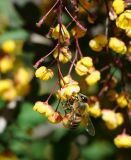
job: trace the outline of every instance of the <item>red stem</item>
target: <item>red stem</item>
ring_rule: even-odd
[[[59,12],[59,24],[60,28],[59,29],[58,42],[58,52],[57,63],[58,71],[59,85],[60,85],[60,78],[62,78],[63,82],[64,82],[62,73],[60,67],[59,57],[61,49],[61,44],[60,40],[62,33],[61,34],[62,30],[61,32],[62,26],[62,1],[60,1]],[[60,87],[61,87],[62,86],[60,86]]]
[[[70,75],[72,71],[74,64],[77,58],[78,53],[76,49],[76,51],[75,56],[72,62],[68,72],[68,75]]]
[[[50,52],[45,56],[39,59],[34,66],[35,69],[37,69],[40,64],[50,55],[55,51],[58,46],[58,44],[50,51],[52,52]]]
[[[44,21],[46,18],[55,7],[58,3],[60,1],[58,0],[56,2],[46,14],[40,19],[38,23],[35,24],[39,27],[41,27],[41,26],[44,22]]]
[[[77,49],[78,49],[78,53],[79,53],[81,59],[83,56],[83,55],[81,51],[80,46],[78,41],[77,34],[75,37]]]
[[[55,93],[57,85],[58,85],[58,81],[56,81],[56,83],[53,88],[51,93],[47,99],[46,102],[47,104],[48,102],[54,93]]]
[[[74,18],[66,7],[65,8],[66,11],[69,15],[79,28],[86,32],[88,30],[86,28],[81,25],[83,24],[79,24],[81,23],[77,21],[76,18]]]

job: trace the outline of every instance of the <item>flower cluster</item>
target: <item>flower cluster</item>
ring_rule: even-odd
[[[49,102],[44,102],[38,101],[37,103],[36,101],[34,108],[33,106],[34,111],[37,111],[44,116],[48,117],[48,120],[52,123],[59,123],[62,119],[62,118],[59,112],[55,111],[52,107],[52,106],[47,103]]]
[[[31,86],[30,87],[30,82],[33,76],[33,73],[30,68],[24,66],[23,62],[19,60],[18,56],[22,50],[23,42],[19,41],[17,41],[10,39],[12,40],[8,40],[4,41],[3,42],[1,46],[0,65],[0,72],[1,76],[0,83],[0,95],[4,100],[8,101],[12,101],[17,99],[17,97],[19,97],[24,96],[28,94]],[[9,78],[8,74],[12,75]]]
[[[105,1],[104,7],[106,11],[105,28],[100,33],[98,28],[97,34],[93,33],[93,29],[88,34],[88,30],[79,19],[85,16],[88,23],[94,24],[97,17],[97,8],[99,1],[95,1],[87,2],[83,0],[80,1],[81,5],[80,5],[71,0],[71,4],[74,9],[73,13],[68,9],[68,5],[64,1],[57,0],[47,14],[46,13],[36,25],[40,27],[44,22],[50,12],[57,11],[57,17],[55,21],[51,26],[49,30],[48,37],[54,41],[54,48],[47,54],[36,62],[34,66],[36,69],[35,76],[41,80],[46,81],[52,78],[55,74],[52,64],[56,64],[58,73],[55,87],[49,96],[46,102],[39,101],[35,103],[34,110],[37,111],[48,118],[51,123],[57,123],[62,122],[64,127],[69,128],[68,124],[74,110],[74,102],[80,101],[88,106],[88,114],[95,118],[100,117],[104,121],[107,128],[111,130],[115,130],[121,126],[125,128],[129,126],[124,125],[126,120],[123,109],[127,110],[128,115],[131,110],[131,100],[130,91],[128,88],[128,83],[131,76],[128,68],[129,66],[125,64],[125,60],[127,63],[131,62],[131,42],[129,38],[131,37],[131,12],[129,9],[130,2],[121,0]],[[131,147],[130,142],[130,136],[126,134],[116,136],[114,142],[117,147],[125,147],[123,148]],[[85,93],[89,93],[88,89],[95,87],[98,88],[95,93],[87,95],[89,101],[84,102],[78,98],[83,87]],[[48,104],[48,102],[54,93],[58,102],[56,109],[52,106]],[[83,53],[80,41],[83,38],[87,38],[86,45],[87,45],[87,52]],[[63,21],[63,13],[65,13],[71,18],[70,23],[64,24]],[[53,60],[50,65],[42,64],[48,56],[52,56]],[[59,105],[64,110],[64,114],[59,111]],[[94,12],[96,12],[96,16],[89,10],[94,7]],[[62,67],[67,64],[66,71],[62,71]],[[72,74],[75,69],[76,75]],[[85,36],[93,37],[91,39]],[[85,10],[88,10],[87,14]]]

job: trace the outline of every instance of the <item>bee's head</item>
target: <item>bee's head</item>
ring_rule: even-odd
[[[79,94],[81,101],[87,103],[88,101],[87,95],[86,97],[84,94],[79,93]]]

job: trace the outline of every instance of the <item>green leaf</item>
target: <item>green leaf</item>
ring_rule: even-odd
[[[0,110],[4,108],[6,103],[5,102],[0,96]]]
[[[11,27],[16,27],[14,28],[19,27],[23,25],[23,21],[16,11],[11,0],[0,0],[0,13],[1,13],[8,17],[8,18],[10,22],[9,23]]]
[[[53,139],[57,142],[61,140],[59,139],[62,139],[68,131],[68,130],[63,128],[59,128],[57,131],[56,129],[53,135]]]
[[[18,123],[21,128],[26,129],[31,128],[41,123],[45,122],[45,117],[44,117],[37,112],[33,111],[33,104],[32,104],[29,102],[24,102],[21,107],[21,111],[18,117]]]
[[[120,69],[115,67],[112,67],[110,73],[114,75],[112,76],[115,77],[119,82],[121,79],[122,75]]]
[[[82,152],[83,156],[87,158],[87,159],[94,160],[101,160],[105,157],[107,156],[111,156],[114,152],[114,148],[112,144],[111,146],[111,143],[106,141],[95,141],[94,143],[87,147],[82,150]]]
[[[6,32],[2,35],[0,37],[0,45],[5,41],[10,39],[15,40],[21,40],[25,41],[28,37],[29,35],[25,30],[21,29],[17,30],[15,30],[7,32]]]
[[[41,141],[43,140],[36,140],[38,141],[34,141],[31,145],[30,147],[29,145],[30,149],[29,151],[28,151],[30,156],[31,156],[32,159],[42,159],[43,155],[44,157],[46,146],[47,148],[47,144],[46,140]]]
[[[45,153],[45,148],[47,147],[47,143],[44,139],[44,141],[41,140],[33,141],[29,143],[27,141],[23,141],[15,140],[14,139],[10,141],[9,148],[14,152],[18,154],[16,155],[23,155],[21,156],[26,157],[26,155],[28,155],[28,160],[29,160],[29,158],[32,159],[41,159]]]

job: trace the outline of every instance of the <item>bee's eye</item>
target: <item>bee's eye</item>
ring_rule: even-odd
[[[84,102],[87,102],[88,98],[87,100],[87,97],[82,97],[82,101]]]

